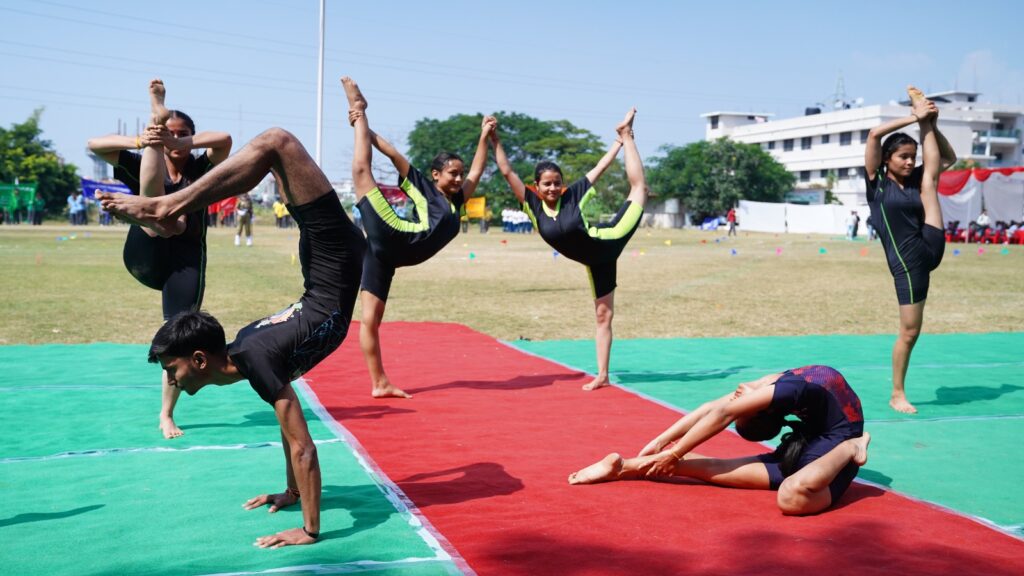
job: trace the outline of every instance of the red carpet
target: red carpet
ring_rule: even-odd
[[[467,562],[479,574],[790,574],[799,572],[838,574],[983,574],[1017,576],[1024,573],[1024,542],[959,516],[873,487],[854,485],[835,509],[814,517],[786,518],[777,511],[774,492],[733,490],[690,483],[623,482],[590,486],[568,486],[566,475],[616,450],[630,456],[679,416],[675,412],[615,388],[589,393],[580,391],[585,375],[522,353],[460,325],[426,323],[388,323],[381,332],[386,366],[393,383],[416,396],[411,400],[374,400],[358,343],[358,326],[354,324],[343,347],[307,376],[310,385],[333,416],[353,433],[386,475],[399,486]],[[703,454],[723,456],[750,454],[759,448],[725,433],[699,450]]]

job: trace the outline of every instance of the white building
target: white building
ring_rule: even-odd
[[[824,189],[830,171],[838,178],[832,193],[845,205],[862,205],[866,203],[865,184],[862,174],[865,143],[870,129],[892,119],[908,116],[909,103],[894,103],[826,111],[808,107],[806,116],[774,120],[771,114],[720,111],[702,114],[707,120],[706,141],[726,137],[740,142],[759,144],[794,174],[798,189]],[[1022,146],[1021,133],[1024,128],[1024,107],[981,103],[977,101],[978,92],[948,91],[928,95],[940,108],[939,128],[953,147],[959,159],[971,159],[983,167],[1022,166]],[[919,140],[918,128],[915,123],[902,130]]]

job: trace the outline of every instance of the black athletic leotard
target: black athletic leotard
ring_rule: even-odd
[[[129,273],[144,285],[162,292],[163,313],[165,321],[179,312],[190,310],[198,310],[202,303],[205,287],[206,247],[206,209],[189,213],[186,217],[186,228],[182,234],[167,238],[151,237],[137,226],[130,226],[123,250],[123,261]],[[140,192],[140,182],[141,154],[121,150],[114,171],[114,177],[126,185],[137,196]],[[205,152],[197,157],[189,156],[179,182],[165,181],[165,194],[171,194],[193,183],[214,166]]]
[[[611,293],[616,287],[616,263],[618,257],[638,227],[644,208],[627,200],[610,223],[593,225],[588,222],[582,210],[594,193],[592,185],[584,176],[565,189],[554,210],[550,209],[532,189],[527,190],[523,207],[541,236],[546,242],[561,254],[586,266],[590,277],[592,290],[595,299]]]
[[[880,169],[873,178],[867,178],[867,197],[871,211],[871,224],[879,235],[894,281],[899,305],[919,303],[927,298],[931,271],[938,267],[944,254],[945,238],[943,231],[924,223],[924,208],[920,197],[923,166],[918,166],[906,180],[902,188]]]
[[[806,448],[801,454],[793,473],[822,457],[845,440],[863,435],[863,415],[859,398],[841,374],[829,366],[812,365],[785,371],[775,383],[773,398],[769,409],[781,415],[795,415],[805,426],[804,432],[809,438]],[[839,499],[855,478],[860,467],[850,461],[829,484],[833,504]],[[780,468],[781,458],[776,452],[757,457],[768,469],[771,489],[777,490],[785,478]]]
[[[414,167],[410,166],[408,174],[400,183],[400,187],[413,203],[414,213],[407,219],[400,218],[378,188],[374,188],[361,199],[357,206],[360,212],[368,243],[367,253],[363,265],[362,288],[386,302],[396,268],[418,264],[432,257],[458,235],[460,223],[460,209],[464,201],[463,194],[456,194],[450,199],[437,188],[434,183]]]
[[[250,324],[240,330],[233,342],[228,345],[228,356],[263,400],[272,404],[286,385],[312,368],[337,348],[346,336],[358,291],[366,243],[361,232],[347,217],[335,192],[331,191],[312,202],[299,206],[289,206],[289,211],[300,228],[299,253],[304,283],[304,293],[299,301],[278,313]]]

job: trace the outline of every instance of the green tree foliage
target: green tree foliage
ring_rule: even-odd
[[[13,183],[16,177],[20,183],[38,182],[37,189],[45,202],[47,212],[51,214],[60,213],[64,208],[67,196],[80,185],[76,167],[72,164],[65,164],[63,160],[52,148],[52,143],[41,138],[42,133],[39,124],[43,109],[39,108],[23,123],[13,125],[8,129],[0,128],[0,182]]]
[[[782,201],[786,192],[792,189],[795,179],[781,164],[755,144],[745,144],[722,138],[713,142],[703,141],[683,146],[663,146],[660,151],[665,155],[655,158],[647,176],[650,187],[660,196],[679,198],[687,210],[700,221],[709,216],[717,216],[726,212],[741,199],[774,202]]]
[[[607,149],[598,136],[565,120],[545,121],[515,112],[500,112],[495,114],[499,122],[499,135],[514,170],[527,185],[534,183],[534,165],[543,160],[554,161],[561,167],[566,185],[582,177],[596,165]],[[427,174],[431,161],[441,151],[453,152],[464,158],[467,170],[475,152],[483,116],[460,114],[444,119],[420,119],[408,137],[410,162]],[[597,214],[607,214],[616,212],[629,190],[622,163],[615,163],[603,175],[596,187],[597,195],[587,208]],[[483,178],[475,194],[487,196],[489,208],[497,215],[505,207],[516,207],[516,199],[497,169],[491,150]]]

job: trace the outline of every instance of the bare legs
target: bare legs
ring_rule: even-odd
[[[260,134],[239,152],[229,158],[191,185],[174,194],[155,198],[105,193],[98,194],[104,208],[131,222],[148,227],[161,227],[170,219],[204,207],[210,204],[251,190],[270,172],[274,172],[289,204],[302,205],[313,201],[332,190],[330,183],[299,141],[291,133],[279,128],[273,128]]]
[[[362,321],[360,327],[360,345],[366,361],[372,384],[372,397],[377,398],[412,398],[409,394],[391,384],[384,370],[380,342],[379,329],[387,303],[365,289],[360,296],[362,308]],[[341,81],[347,97],[350,109],[349,117],[355,133],[352,171],[357,200],[378,186],[371,173],[372,145],[372,135],[365,112],[368,105],[357,84],[350,77],[343,77]]]
[[[912,351],[920,334],[923,322],[923,312],[926,300],[910,305],[903,305],[899,306],[900,321],[899,332],[892,351],[893,383],[893,390],[889,405],[896,411],[909,414],[917,413],[916,409],[907,399],[905,391],[905,379]]]
[[[825,455],[811,463],[785,479],[779,489],[777,501],[780,509],[785,515],[803,515],[817,513],[829,507],[832,503],[829,485],[850,461],[861,467],[867,462],[870,434],[866,433],[861,437],[849,439],[838,445]]]
[[[642,162],[634,139],[633,128],[633,122],[635,118],[636,108],[632,108],[621,123],[616,127],[616,131],[623,144],[626,174],[630,185],[630,190],[627,200],[644,207],[648,194],[648,189],[646,184]]]
[[[373,294],[365,290],[361,292],[362,320],[360,327],[360,343],[371,379],[372,389],[372,397],[377,398],[411,398],[412,396],[391,384],[384,371],[380,343],[379,328],[385,309],[386,303]]]
[[[867,462],[870,435],[866,433],[862,437],[849,439],[840,444],[824,456],[806,466],[784,480],[779,489],[777,503],[783,514],[792,515],[814,514],[828,508],[832,503],[829,485],[850,461],[861,467]],[[770,481],[766,467],[755,457],[724,459],[708,458],[691,452],[678,463],[673,475],[692,478],[716,485],[744,489],[770,489]],[[642,472],[643,464],[655,455],[626,459],[613,452],[598,462],[570,475],[568,479],[570,484],[592,484],[612,481],[645,479]]]
[[[368,105],[357,84],[350,77],[343,77],[341,81],[348,100],[350,111],[350,122],[354,129],[354,146],[352,170],[352,176],[357,197],[357,201],[377,186],[371,171],[372,150],[371,143],[371,133],[365,113]]]
[[[582,389],[590,391],[610,385],[609,376],[610,352],[613,338],[612,331],[612,324],[614,313],[614,291],[608,294],[595,300],[596,333],[595,340],[598,370],[596,377],[589,383],[584,385]]]

